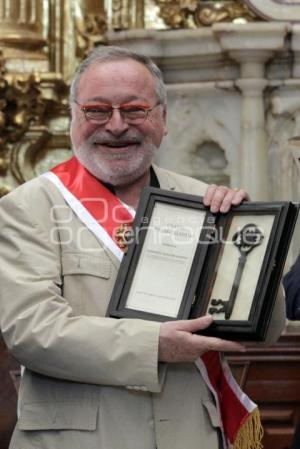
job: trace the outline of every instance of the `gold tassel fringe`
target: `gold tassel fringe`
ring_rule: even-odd
[[[262,442],[263,430],[260,418],[260,413],[257,407],[249,416],[237,434],[236,438],[233,445],[233,449],[263,449]]]

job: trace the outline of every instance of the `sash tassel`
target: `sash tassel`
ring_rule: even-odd
[[[233,444],[233,449],[263,449],[262,441],[263,433],[263,428],[261,423],[260,414],[258,408],[255,408],[246,419],[238,431]]]

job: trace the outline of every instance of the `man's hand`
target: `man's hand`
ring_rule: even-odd
[[[204,197],[203,202],[205,206],[209,206],[212,213],[220,212],[224,213],[228,212],[232,205],[238,205],[244,200],[249,200],[249,197],[246,191],[242,189],[231,189],[227,187],[223,186],[210,185],[207,189]]]
[[[213,337],[202,336],[197,334],[193,334],[193,332],[206,328],[213,322],[213,318],[208,315],[196,319],[188,320],[182,320],[162,323],[160,330],[159,345],[159,361],[171,363],[174,362],[193,362],[205,352],[210,350],[219,351],[245,351],[245,347],[238,343]]]

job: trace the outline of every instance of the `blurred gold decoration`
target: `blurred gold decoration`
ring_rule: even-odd
[[[155,0],[155,2],[160,8],[159,15],[169,27],[173,29],[184,28],[189,28],[189,16],[195,12],[197,8],[197,0]]]
[[[107,20],[104,11],[98,13],[90,12],[86,12],[82,10],[79,6],[76,10],[75,25],[76,36],[77,46],[77,56],[81,58],[85,56],[91,49],[97,45],[101,44],[106,43],[106,39],[105,34],[107,30]]]
[[[7,171],[8,167],[8,161],[3,157],[1,157],[0,160],[0,175],[5,175]]]
[[[7,194],[11,191],[11,188],[8,186],[4,185],[0,185],[0,198],[6,195]]]
[[[111,0],[111,11],[107,11],[107,13],[111,18],[109,22],[109,27],[114,30],[129,29],[140,28],[144,28],[144,6],[145,0]]]
[[[228,22],[241,21],[248,22],[252,21],[257,20],[256,16],[249,9],[244,1],[229,1],[227,2],[214,2],[207,6],[203,4],[198,6],[197,10],[195,11],[194,18],[195,24],[199,27],[203,25],[208,27],[214,23],[223,22]]]
[[[160,8],[159,14],[170,28],[192,28],[204,26],[209,26],[219,22],[236,22],[234,21],[247,22],[257,20],[256,16],[249,9],[245,3],[241,0],[206,1],[196,0],[155,0],[155,2]]]
[[[129,18],[130,16],[130,12],[123,0],[113,0],[112,5],[112,10],[113,16],[112,27],[115,29],[126,29],[130,28],[130,22]]]
[[[4,81],[1,93],[4,99],[2,110],[4,114],[6,126],[5,125],[4,135],[7,142],[15,142],[20,139],[29,127],[30,123],[39,123],[41,120],[45,110],[46,104],[41,91],[41,79],[40,75],[36,73],[28,74],[16,74],[6,73],[3,78]]]
[[[52,83],[52,89],[59,91],[59,86],[64,96],[64,84],[57,75],[31,73],[27,74],[15,73],[9,73],[4,68],[3,58],[0,65],[0,153],[0,175],[5,175],[9,167],[12,174],[19,183],[24,182],[24,177],[15,169],[14,162],[17,159],[15,154],[22,145],[24,140],[24,136],[33,128],[39,126],[45,128],[43,125],[48,108],[55,112],[55,103],[59,103],[61,108],[61,103],[59,98],[48,98],[43,92],[43,84],[48,83]],[[32,147],[36,147],[37,141],[44,145],[45,139],[40,140],[37,136],[31,143]],[[39,133],[44,135],[44,131]],[[51,135],[48,131],[47,136]]]
[[[20,184],[26,181],[27,177],[28,165],[34,165],[35,162],[46,153],[44,149],[46,148],[48,142],[51,137],[51,134],[44,125],[32,125],[27,131],[22,138],[11,147],[10,152],[10,166],[9,166],[11,173],[16,181]]]
[[[40,86],[41,80],[39,74],[16,74],[6,73],[2,70],[0,82],[0,96],[1,100],[0,105],[1,117],[0,121],[1,125],[0,132],[1,145],[0,156],[0,174],[5,175],[9,165],[9,158],[12,145],[21,140],[23,136],[29,128],[32,123],[40,123],[45,111],[46,103],[42,96]]]

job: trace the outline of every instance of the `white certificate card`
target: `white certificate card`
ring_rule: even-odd
[[[178,314],[191,269],[206,214],[206,211],[164,203],[155,203],[143,246],[138,263],[126,301],[126,308],[176,318]]]

